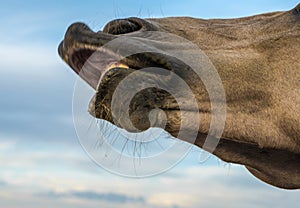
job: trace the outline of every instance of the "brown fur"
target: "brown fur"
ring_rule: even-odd
[[[295,9],[285,12],[278,12],[237,19],[221,20],[201,20],[187,17],[177,18],[151,19],[150,21],[157,23],[159,27],[169,32],[174,33],[194,42],[206,53],[217,68],[225,89],[227,102],[227,114],[226,125],[221,143],[213,153],[226,161],[244,164],[249,167],[250,172],[265,181],[279,187],[292,188],[300,187],[300,105],[300,22],[299,5]],[[202,146],[201,138],[197,140],[195,145]],[[209,127],[207,123],[202,132],[207,132]],[[232,144],[229,140],[240,142]]]

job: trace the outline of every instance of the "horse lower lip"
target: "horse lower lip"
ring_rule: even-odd
[[[102,68],[101,73],[101,75],[99,79],[99,82],[101,82],[101,81],[107,72],[112,70],[119,69],[129,69],[129,66],[126,65],[122,63],[118,62],[114,62],[110,64],[109,63],[108,67],[105,67],[104,71]]]

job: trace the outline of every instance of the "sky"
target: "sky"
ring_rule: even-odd
[[[74,127],[72,115],[72,96],[77,77],[59,57],[56,49],[62,39],[67,28],[71,23],[79,21],[87,23],[93,30],[99,30],[111,19],[133,16],[148,18],[175,16],[191,16],[199,18],[229,18],[245,16],[266,12],[286,10],[291,9],[299,3],[297,0],[274,0],[270,1],[252,0],[238,1],[232,0],[198,1],[194,0],[152,1],[133,0],[115,1],[36,1],[32,0],[24,1],[1,1],[0,14],[1,31],[0,36],[0,190],[0,207],[11,208],[55,207],[59,208],[104,207],[110,208],[119,207],[170,208],[195,207],[256,207],[261,208],[274,207],[297,207],[299,200],[300,192],[279,189],[266,184],[253,177],[243,166],[225,163],[212,156],[205,163],[199,162],[200,150],[194,147],[184,160],[167,172],[152,177],[136,179],[124,177],[110,173],[93,162],[80,145]]]

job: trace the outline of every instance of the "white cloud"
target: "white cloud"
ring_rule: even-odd
[[[52,69],[63,68],[63,63],[58,56],[57,49],[59,43],[63,37],[65,26],[58,32],[60,21],[55,21],[62,17],[64,13],[58,12],[36,11],[32,12],[21,10],[16,10],[8,16],[4,16],[0,19],[1,27],[4,32],[0,34],[0,55],[1,59],[0,64],[0,74],[4,75],[13,73],[19,76],[28,75],[48,75],[55,70]],[[50,41],[54,39],[54,42]]]
[[[7,73],[16,72],[20,75],[25,74],[38,74],[49,73],[50,69],[55,69],[62,66],[63,63],[59,61],[56,48],[53,46],[46,45],[28,44],[22,44],[16,45],[0,43],[0,49],[1,47],[0,54],[1,59],[0,66],[0,73],[7,72]]]
[[[249,207],[254,206],[263,208],[268,207],[278,207],[283,206],[285,202],[280,200],[289,193],[290,204],[295,203],[297,199],[297,192],[288,193],[284,191],[265,185],[247,173],[245,169],[237,165],[233,165],[230,170],[221,167],[200,165],[195,164],[184,167],[176,167],[168,173],[155,177],[140,179],[132,179],[116,176],[106,172],[89,161],[87,157],[78,149],[76,151],[69,149],[63,152],[59,149],[55,152],[53,147],[49,147],[49,151],[42,150],[33,152],[27,157],[25,156],[26,152],[19,153],[15,151],[13,159],[8,154],[6,165],[1,164],[2,169],[1,174],[2,179],[11,185],[8,188],[4,187],[6,192],[12,195],[18,193],[18,190],[27,189],[29,192],[27,200],[31,200],[33,208],[36,201],[35,195],[39,193],[45,193],[49,191],[53,191],[59,193],[87,192],[104,193],[116,193],[134,198],[139,197],[143,197],[146,203],[144,207],[173,207],[173,206],[194,208],[199,207],[224,207],[223,205],[231,207]],[[101,202],[94,201],[72,196],[59,198],[60,205],[68,203],[74,203],[79,207],[84,204],[89,204],[93,207]],[[119,207],[115,203],[103,202],[108,207]],[[135,204],[128,202],[124,207],[140,207]],[[46,202],[54,199],[44,197],[42,201]],[[77,163],[85,163],[80,165]],[[272,200],[268,200],[275,196]],[[18,163],[12,161],[19,161]],[[12,162],[10,166],[8,164]]]
[[[274,207],[280,207],[287,204],[291,206],[297,202],[299,192],[289,192],[272,187],[261,182],[249,174],[244,167],[232,164],[230,168],[197,163],[197,151],[188,156],[189,163],[180,164],[168,172],[155,177],[140,179],[131,179],[113,175],[109,173],[92,163],[75,140],[76,145],[70,145],[57,142],[53,143],[46,142],[37,144],[32,142],[19,144],[18,140],[28,140],[24,137],[9,137],[9,135],[0,135],[0,146],[6,151],[0,151],[0,180],[5,182],[5,186],[0,188],[6,193],[0,195],[0,206],[11,201],[13,197],[17,196],[19,201],[30,202],[32,208],[42,202],[48,204],[52,199],[45,197],[38,200],[36,194],[52,191],[56,193],[90,192],[101,193],[115,193],[134,198],[142,197],[146,200],[144,208],[153,207],[161,208],[182,207],[196,208],[200,206],[209,208],[229,206],[234,208],[241,207],[257,207],[261,208]],[[90,200],[73,196],[69,196],[57,199],[57,207],[72,206],[84,207],[84,203],[93,207],[100,203],[106,207],[119,207],[113,203]],[[128,202],[123,207],[141,207],[136,204]],[[290,198],[288,202],[281,199],[286,197]],[[21,194],[26,191],[26,198]]]
[[[0,141],[0,151],[7,151],[14,147],[15,146],[17,142],[14,140],[8,140],[4,141]]]

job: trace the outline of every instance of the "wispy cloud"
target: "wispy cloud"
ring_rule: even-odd
[[[200,206],[209,208],[228,206],[235,208],[242,207],[250,207],[254,206],[259,208],[278,207],[285,205],[292,206],[298,200],[299,192],[286,192],[264,184],[248,174],[246,170],[241,166],[233,165],[231,169],[213,166],[196,165],[183,168],[179,166],[169,172],[156,177],[141,179],[130,179],[112,175],[108,173],[96,166],[88,167],[90,163],[87,158],[84,162],[87,163],[83,166],[72,165],[75,160],[82,160],[82,155],[69,155],[69,159],[61,157],[66,154],[58,154],[59,151],[43,155],[38,154],[36,158],[26,159],[22,161],[16,166],[0,166],[7,167],[1,174],[7,183],[14,185],[15,189],[2,189],[8,193],[16,195],[19,190],[26,189],[28,194],[33,195],[29,199],[34,201],[38,194],[44,198],[37,197],[45,202],[55,199],[56,198],[63,203],[66,201],[76,201],[80,204],[86,202],[94,205],[98,202],[108,203],[110,207],[117,207],[121,204],[125,203],[130,207],[140,207],[135,204],[144,204],[144,207],[157,207],[161,208],[180,207],[185,207],[196,208]],[[285,196],[289,196],[289,201],[282,200]],[[37,187],[28,191],[27,187]],[[15,156],[14,161],[21,160]]]
[[[13,72],[19,75],[45,75],[55,71],[50,69],[62,68],[62,63],[58,58],[57,51],[56,47],[52,45],[42,44],[30,44],[26,43],[6,44],[0,42],[0,46],[1,50],[0,49],[1,63],[0,61],[1,74],[5,72],[7,73],[11,73]]]
[[[9,150],[15,146],[17,142],[17,141],[16,139],[6,140],[1,140],[0,138],[0,151],[5,151]],[[1,134],[0,137],[1,139]]]
[[[7,185],[7,183],[1,180],[0,181],[0,187],[3,187]]]
[[[121,203],[119,204],[126,203],[145,203],[145,199],[141,196],[135,197],[123,194],[113,193],[103,193],[92,191],[81,191],[61,192],[57,192],[49,191],[51,192],[37,194],[39,195],[38,196],[53,198],[74,198],[86,200],[94,200],[107,201],[113,203]]]

